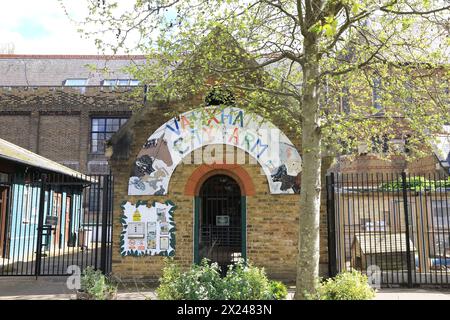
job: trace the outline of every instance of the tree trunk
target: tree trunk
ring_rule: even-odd
[[[297,270],[296,289],[295,299],[306,299],[308,294],[315,294],[319,271],[319,257],[320,253],[319,246],[320,231],[319,229],[320,207],[321,173],[321,134],[319,124],[319,99],[320,93],[319,70],[318,43],[317,35],[312,34],[308,37],[305,36],[304,47],[305,58],[306,62],[303,67],[303,81],[304,85],[303,89],[302,108],[303,115],[302,124],[302,146],[303,164],[301,184],[301,193],[299,223],[299,232]]]

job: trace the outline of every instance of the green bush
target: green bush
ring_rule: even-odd
[[[157,289],[156,292],[160,300],[215,300],[221,298],[222,285],[221,280],[219,266],[215,263],[209,265],[207,260],[203,260],[200,265],[194,265],[186,272],[182,272],[172,259],[166,258],[166,264],[163,270],[163,275],[160,281],[160,285]]]
[[[434,191],[440,188],[450,188],[450,177],[446,180],[438,180],[436,181],[428,180],[423,177],[410,177],[406,179],[406,189],[412,191]],[[386,191],[399,191],[403,190],[403,185],[401,179],[397,181],[385,183],[381,185],[381,190]]]
[[[117,286],[110,281],[100,270],[96,270],[91,267],[86,267],[82,273],[81,280],[81,287],[78,296],[79,299],[97,300],[105,300],[114,299],[117,293]]]
[[[323,300],[369,300],[374,298],[376,292],[368,283],[368,277],[355,270],[339,273],[336,277],[326,280],[319,285],[316,299]]]
[[[266,275],[264,269],[259,268],[246,264],[242,260],[233,266],[229,266],[225,277],[221,277],[220,270],[216,263],[211,264],[205,259],[198,265],[193,265],[187,272],[182,272],[176,264],[169,258],[167,258],[160,284],[156,291],[159,299],[164,300],[263,300],[284,299],[287,295],[287,288],[280,282],[270,281]]]
[[[288,292],[286,287],[282,282],[276,281],[270,281],[270,291],[274,300],[283,300],[287,298]]]
[[[266,300],[273,299],[271,292],[270,282],[266,275],[264,270],[250,265],[246,265],[242,259],[236,264],[229,267],[226,275],[223,279],[223,298],[227,300]]]

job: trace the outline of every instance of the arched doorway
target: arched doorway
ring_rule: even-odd
[[[195,223],[195,244],[194,251],[195,262],[199,263],[203,258],[207,258],[213,262],[217,262],[222,268],[222,270],[226,270],[226,266],[234,262],[240,257],[245,258],[246,238],[246,227],[245,198],[242,194],[239,184],[230,176],[223,174],[218,174],[210,177],[203,183],[196,198]]]

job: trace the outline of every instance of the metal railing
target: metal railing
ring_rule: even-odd
[[[352,268],[365,272],[377,270],[382,285],[450,285],[450,181],[448,177],[435,174],[424,176],[417,176],[404,173],[394,174],[363,174],[334,174],[327,175],[328,239],[330,276]]]
[[[4,205],[0,212],[0,276],[21,276],[66,275],[68,266],[73,265],[83,268],[91,266],[108,274],[111,270],[112,210],[112,198],[113,192],[112,175],[99,175],[72,177],[56,173],[32,173],[30,174],[14,174],[9,176],[9,181],[1,184]]]

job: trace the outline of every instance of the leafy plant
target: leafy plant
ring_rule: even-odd
[[[261,300],[284,299],[287,295],[287,289],[281,282],[271,281],[267,278],[264,269],[246,264],[243,259],[236,264],[228,267],[227,273],[225,277],[221,277],[220,269],[216,263],[211,263],[206,259],[202,260],[201,265],[193,265],[189,270],[182,272],[172,259],[166,259],[166,265],[163,271],[163,275],[160,280],[160,285],[156,291],[159,299],[164,300]]]
[[[81,289],[82,297],[91,300],[108,300],[114,298],[117,292],[117,286],[110,281],[100,270],[96,270],[89,266],[83,272],[81,278]]]
[[[286,287],[282,282],[278,281],[270,281],[270,291],[272,295],[274,300],[283,300],[287,298],[288,292]]]
[[[364,275],[357,271],[352,269],[351,271],[346,271],[339,274],[335,277],[326,280],[319,285],[317,295],[308,298],[320,300],[369,300],[374,298],[376,291],[369,286],[367,276]]]
[[[224,288],[223,293],[224,299],[231,300],[268,300],[273,298],[271,291],[270,282],[265,273],[264,269],[256,267],[246,264],[244,260],[241,260],[237,263],[229,267],[226,275],[223,280],[223,284]]]
[[[429,180],[423,177],[411,177],[406,179],[406,189],[412,191],[433,191],[440,188],[450,188],[450,177],[446,180],[439,180],[435,181]],[[397,181],[385,183],[381,185],[381,190],[388,191],[399,191],[403,189],[403,184],[401,180]]]
[[[164,300],[213,300],[220,299],[222,286],[220,273],[220,269],[216,263],[210,264],[205,258],[200,265],[193,265],[187,272],[182,272],[172,259],[166,259],[166,265],[163,271],[163,275],[160,281],[160,285],[156,291],[159,299]]]

